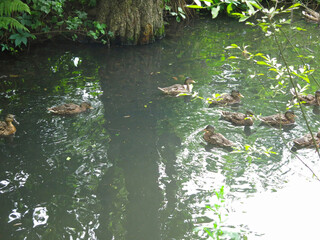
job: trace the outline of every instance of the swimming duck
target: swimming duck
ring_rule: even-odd
[[[297,96],[299,100],[304,102],[306,104],[311,105],[315,105],[319,106],[320,104],[320,90],[317,90],[315,93],[315,95],[307,94],[309,95],[304,95],[298,94],[298,96]],[[291,92],[295,97],[295,94],[293,90],[291,90]]]
[[[212,125],[208,125],[204,130],[205,132],[203,136],[204,140],[208,143],[219,147],[229,147],[234,146],[234,143],[225,138],[222,134],[218,133],[215,133],[215,129]]]
[[[18,124],[14,118],[15,116],[11,114],[9,114],[5,117],[5,121],[0,121],[0,136],[8,136],[14,134],[16,132],[16,128],[12,123],[13,121]]]
[[[252,119],[253,114],[252,111],[248,110],[247,110],[245,114],[243,113],[234,112],[224,111],[221,112],[223,119],[233,123],[234,125],[239,126],[252,126],[253,124],[253,117]]]
[[[86,102],[83,102],[79,105],[72,103],[65,104],[47,109],[50,112],[60,115],[70,115],[80,113],[85,111],[88,109],[93,109],[93,108],[90,104]]]
[[[189,77],[186,77],[184,84],[175,84],[171,86],[162,88],[159,87],[157,88],[166,94],[176,96],[182,93],[191,93],[192,91],[193,85],[191,84],[196,82]]]
[[[209,107],[212,107],[216,105],[228,105],[239,104],[241,102],[241,98],[244,97],[238,90],[232,90],[230,94],[223,94],[216,99],[215,99],[210,103]]]
[[[314,142],[310,133],[309,133],[300,138],[293,140],[294,143],[294,147],[299,148],[305,148],[314,147]],[[319,130],[317,134],[313,134],[314,138],[315,141],[318,146],[320,143],[320,132]]]
[[[289,110],[284,113],[286,114],[278,114],[264,117],[260,117],[260,120],[265,124],[270,125],[275,127],[279,127],[294,124],[295,122],[295,118],[296,116],[292,110]]]

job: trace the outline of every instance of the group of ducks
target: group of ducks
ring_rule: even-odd
[[[46,109],[50,112],[54,114],[63,115],[72,115],[80,113],[85,111],[88,109],[93,109],[91,105],[87,102],[83,102],[79,105],[73,103],[69,103]],[[16,120],[14,115],[13,114],[9,114],[5,117],[4,121],[0,121],[0,137],[4,137],[12,135],[16,132],[16,127],[13,125],[13,121],[15,124],[19,124]]]
[[[292,125],[294,124],[296,115],[291,109],[282,114],[277,114],[258,118],[263,124],[279,128]],[[223,119],[228,121],[237,126],[253,126],[254,115],[249,109],[246,113],[223,111],[221,113]],[[231,147],[236,145],[221,134],[216,132],[214,126],[208,125],[204,130],[205,132],[203,137],[206,142],[214,146],[223,147]],[[223,94],[217,98],[213,99],[209,106],[210,108],[218,105],[222,106],[240,104],[243,97],[238,90],[233,90],[228,94]],[[189,77],[184,80],[184,84],[177,84],[163,88],[157,88],[164,93],[173,96],[177,96],[191,93],[194,81]],[[295,149],[306,147],[313,147],[315,144],[320,145],[320,131],[312,137],[312,135],[308,134],[300,138],[293,140]],[[297,97],[301,102],[306,104],[320,106],[320,90],[316,90],[315,95],[302,95],[298,94]]]
[[[259,117],[262,123],[274,127],[282,127],[294,124],[296,116],[292,110],[288,110],[283,114],[277,114],[263,117]],[[252,126],[254,117],[252,112],[248,110],[246,113],[223,111],[221,112],[222,118],[237,126]],[[88,102],[83,102],[79,105],[72,103],[65,104],[47,109],[50,113],[61,115],[72,115],[80,113],[93,108]],[[205,132],[203,137],[206,142],[215,146],[224,147],[230,147],[234,146],[234,143],[227,139],[222,134],[215,132],[214,126],[208,125],[204,130]],[[184,84],[176,84],[168,87],[160,88],[157,88],[166,94],[174,96],[178,96],[182,94],[190,94],[192,91],[192,84],[196,82],[189,77],[184,80]],[[238,104],[240,103],[243,97],[238,90],[232,90],[230,94],[223,94],[217,98],[212,100],[209,106],[211,107],[218,105],[222,106]],[[16,132],[16,128],[13,124],[14,121],[17,125],[18,123],[13,114],[8,114],[4,121],[0,121],[0,137],[9,136]],[[312,137],[310,133],[293,141],[296,147],[300,148],[303,147],[313,147],[315,144],[320,145],[320,131]],[[320,90],[316,90],[315,95],[297,95],[297,98],[302,102],[311,105],[320,106]]]

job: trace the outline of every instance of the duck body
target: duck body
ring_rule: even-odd
[[[171,86],[162,88],[158,87],[159,90],[168,95],[176,96],[183,93],[188,94],[192,92],[193,85],[191,84],[196,82],[189,77],[188,76],[185,80],[184,84],[175,84]]]
[[[260,117],[260,120],[265,124],[270,125],[274,127],[279,127],[289,125],[291,125],[295,123],[295,115],[293,111],[291,110],[289,110],[284,113],[286,114],[278,114],[264,117]]]
[[[211,125],[209,125],[204,129],[205,133],[203,136],[203,137],[206,142],[215,146],[222,147],[229,147],[234,146],[234,143],[227,139],[221,134],[214,131],[214,127]]]
[[[293,140],[294,144],[294,147],[299,148],[306,148],[315,147],[314,142],[310,133],[309,133],[300,138]],[[320,143],[320,130],[317,134],[313,134],[314,138],[315,141],[318,146]]]
[[[320,104],[320,90],[317,90],[315,93],[315,95],[310,94],[306,95],[304,95],[298,94],[297,98],[301,101],[308,105],[314,105],[319,106]]]
[[[48,111],[54,114],[63,115],[71,115],[80,113],[85,111],[88,109],[93,109],[89,103],[85,102],[82,102],[80,106],[76,104],[72,103],[65,104],[58,106],[50,108],[48,108]]]
[[[222,114],[222,118],[232,123],[237,126],[252,126],[253,124],[253,120],[252,116],[254,114],[250,111],[248,111],[244,114],[245,113],[232,112],[226,111],[222,111],[221,114]]]
[[[230,94],[224,93],[226,94],[223,94],[216,99],[215,99],[210,103],[209,107],[212,107],[218,105],[230,105],[237,104],[241,103],[241,98],[244,96],[237,90],[232,90]]]
[[[0,121],[0,136],[9,136],[15,133],[16,132],[16,128],[12,123],[13,121],[17,122],[16,121],[13,114],[8,114],[5,119],[5,121]]]

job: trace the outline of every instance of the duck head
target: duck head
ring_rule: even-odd
[[[17,122],[14,115],[12,114],[8,114],[5,118],[5,122],[8,123],[12,123],[13,122],[17,124],[19,124],[19,122]]]
[[[93,109],[93,107],[91,106],[92,105],[86,102],[82,102],[80,106],[82,108],[89,109]]]
[[[196,82],[189,77],[186,77],[185,81],[184,82],[185,85],[188,85],[194,83]]]
[[[247,109],[246,114],[248,117],[252,117],[254,114],[251,110],[248,110]]]
[[[214,126],[210,125],[209,125],[202,131],[206,131],[204,132],[212,134],[216,131],[215,130]]]
[[[238,98],[245,97],[239,92],[240,91],[235,89],[231,91],[231,96],[234,98]]]
[[[285,116],[288,120],[293,121],[294,121],[294,119],[296,116],[293,110],[289,110],[285,112]]]

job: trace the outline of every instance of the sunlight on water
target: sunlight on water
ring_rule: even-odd
[[[301,176],[293,176],[288,184],[274,193],[261,193],[247,199],[243,199],[241,204],[235,203],[233,207],[237,211],[230,215],[231,222],[239,225],[242,224],[249,226],[251,231],[255,232],[261,236],[250,236],[249,239],[279,240],[288,239],[296,240],[303,239],[313,239],[319,234],[319,223],[317,220],[320,213],[320,208],[319,204],[320,200],[320,183],[315,180],[308,181],[307,179]]]

